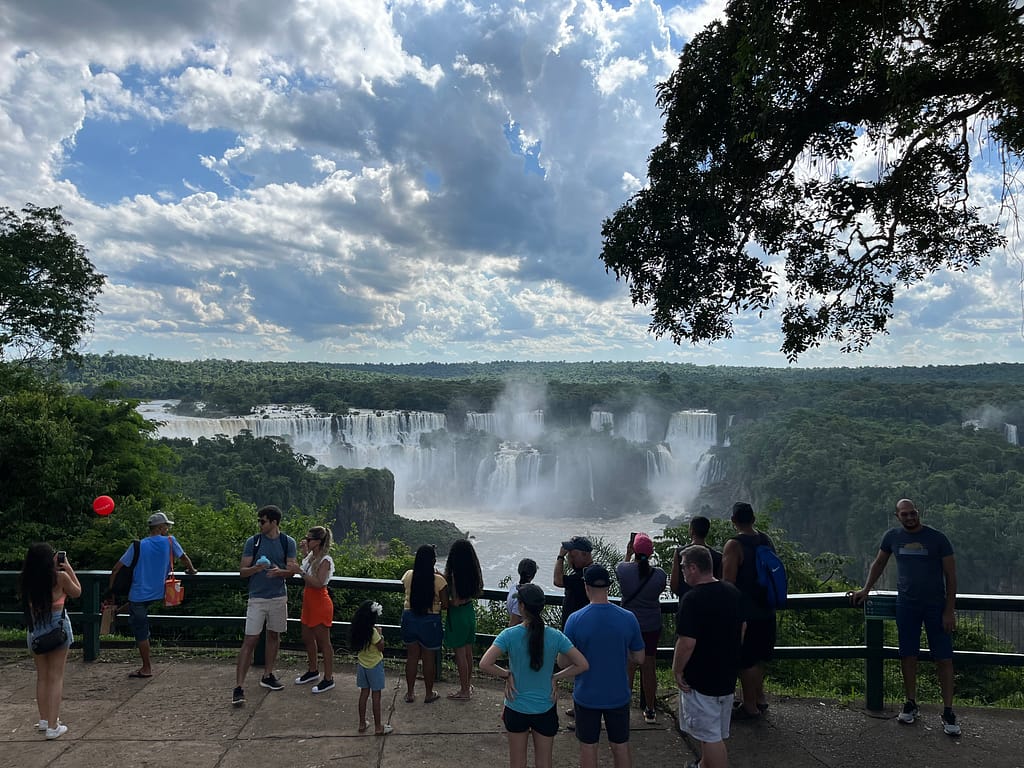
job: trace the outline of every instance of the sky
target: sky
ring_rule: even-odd
[[[712,344],[678,346],[649,334],[650,309],[631,305],[626,285],[607,273],[599,257],[601,223],[645,183],[647,154],[664,138],[654,90],[675,68],[683,45],[723,11],[724,0],[683,2],[563,0],[298,0],[178,0],[168,3],[103,0],[0,0],[0,205],[59,205],[107,283],[85,352],[151,355],[161,358],[400,363],[512,360],[651,360],[721,365],[785,366],[777,312],[736,319],[734,339]],[[899,294],[889,332],[862,354],[845,356],[832,344],[801,356],[800,366],[957,364],[1024,361],[1021,252],[1011,231],[1011,244],[967,274],[942,274]],[[995,221],[1003,176],[991,161],[973,178],[972,192]]]

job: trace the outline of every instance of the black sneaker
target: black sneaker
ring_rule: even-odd
[[[957,721],[952,709],[946,709],[941,716],[944,733],[953,737],[957,737],[961,735],[961,728]]]
[[[908,724],[914,723],[919,714],[919,709],[915,701],[909,700],[904,703],[902,710],[898,716],[898,720],[903,723]]]
[[[260,682],[260,686],[271,690],[278,691],[284,689],[283,685],[272,673],[261,678]]]
[[[317,694],[332,690],[335,686],[334,678],[325,678],[312,688],[312,693]]]
[[[232,696],[232,704],[235,706],[240,706],[245,703],[245,697],[243,688],[239,686],[239,687],[234,688]]]
[[[298,677],[294,681],[296,685],[303,685],[317,680],[320,676],[318,671],[307,671]]]

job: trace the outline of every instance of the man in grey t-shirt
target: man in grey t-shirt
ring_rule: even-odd
[[[906,699],[898,719],[905,724],[913,723],[919,713],[916,701],[916,681],[922,623],[927,633],[929,646],[937,671],[943,702],[942,720],[944,732],[951,736],[960,736],[961,730],[952,709],[953,692],[952,635],[956,623],[955,604],[957,585],[954,553],[948,538],[939,531],[921,523],[919,513],[911,499],[901,499],[895,507],[900,526],[889,530],[883,537],[877,556],[872,563],[863,589],[849,594],[854,604],[861,604],[883,572],[891,556],[895,555],[897,564],[897,595],[896,618],[899,640],[899,652]]]
[[[245,543],[239,569],[240,577],[249,579],[249,596],[245,628],[245,638],[236,663],[236,685],[232,697],[232,704],[240,707],[245,701],[243,684],[253,659],[253,654],[264,626],[267,631],[264,674],[260,681],[260,686],[272,690],[281,690],[283,686],[273,673],[280,642],[280,633],[287,631],[287,600],[286,579],[299,573],[296,541],[280,531],[281,510],[273,505],[267,505],[256,511],[261,532],[249,538]]]

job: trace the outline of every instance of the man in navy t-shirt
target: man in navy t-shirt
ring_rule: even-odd
[[[954,552],[948,538],[939,531],[921,523],[920,515],[911,499],[901,499],[895,507],[900,526],[889,530],[883,537],[878,553],[871,565],[863,589],[849,594],[854,604],[861,604],[883,572],[891,556],[895,555],[897,564],[897,594],[896,617],[899,641],[899,652],[906,699],[898,718],[902,723],[912,724],[920,712],[916,703],[916,682],[921,628],[923,623],[927,634],[929,646],[937,670],[943,702],[942,720],[944,733],[959,737],[961,730],[952,709],[954,675],[952,661],[953,656],[952,635],[956,623],[955,604],[957,585]]]

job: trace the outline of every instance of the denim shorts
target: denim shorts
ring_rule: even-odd
[[[136,643],[140,643],[149,640],[150,636],[150,628],[148,618],[148,602],[129,602],[129,614],[130,624]]]
[[[419,644],[427,650],[436,650],[441,648],[443,640],[443,628],[440,614],[417,614],[410,610],[404,610],[401,619],[401,640],[405,645]]]
[[[385,673],[383,659],[374,668],[367,668],[357,663],[356,666],[356,681],[358,689],[369,689],[372,691],[382,691],[385,687]]]
[[[953,658],[952,635],[944,631],[942,624],[942,614],[944,610],[944,604],[925,605],[921,603],[896,601],[896,618],[900,657],[919,656],[922,624],[927,634],[929,648],[934,660],[945,660]]]
[[[72,625],[69,617],[62,610],[53,612],[48,621],[29,630],[27,636],[27,646],[31,652],[33,639],[44,634],[57,627],[63,622],[64,628],[67,638],[63,647],[68,649],[73,641]]]

